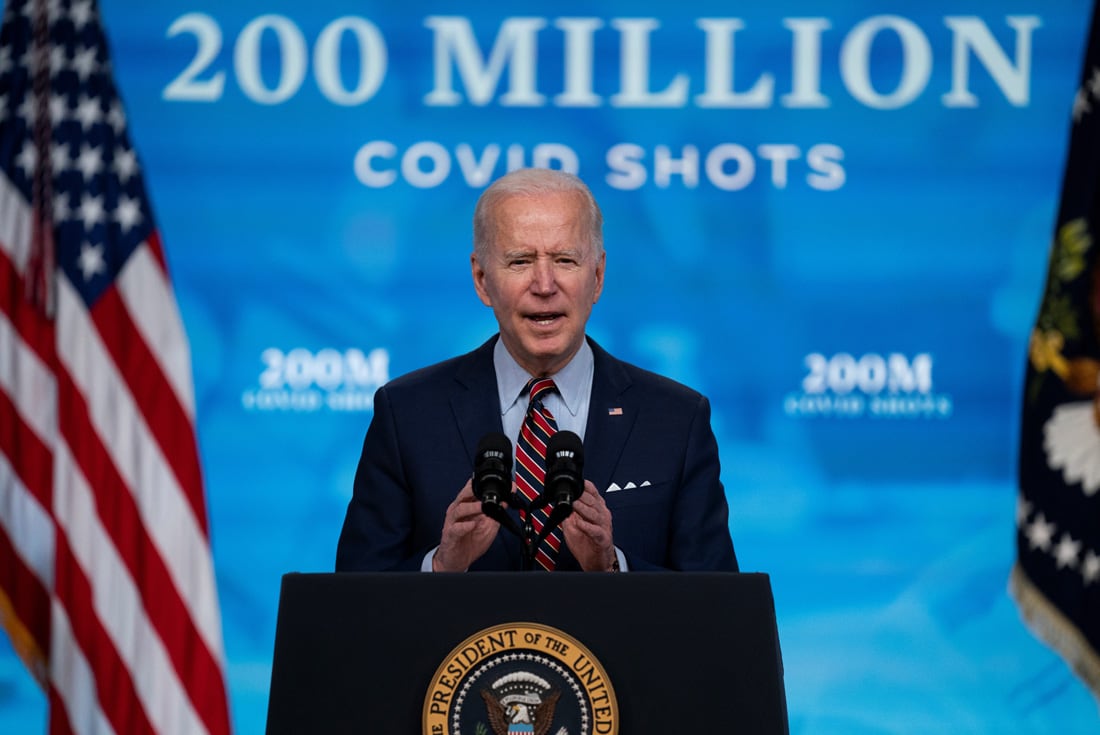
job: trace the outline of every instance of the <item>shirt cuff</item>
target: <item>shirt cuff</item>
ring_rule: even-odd
[[[437,546],[425,555],[421,565],[421,572],[433,572],[433,562],[438,546]]]
[[[616,556],[618,561],[619,567],[620,572],[630,571],[624,553],[616,546],[614,548]],[[429,562],[429,569],[430,567],[430,560]]]

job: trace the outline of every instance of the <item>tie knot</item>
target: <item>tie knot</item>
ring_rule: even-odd
[[[553,380],[549,378],[532,378],[527,385],[527,389],[530,394],[530,402],[541,401],[543,396],[550,392],[558,390]]]

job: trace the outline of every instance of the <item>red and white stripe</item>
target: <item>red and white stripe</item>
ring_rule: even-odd
[[[528,388],[530,404],[521,427],[519,439],[516,443],[516,456],[517,470],[515,480],[520,493],[533,504],[540,496],[545,482],[545,457],[548,439],[558,430],[552,423],[553,417],[537,398],[554,387],[551,380],[532,381]],[[546,570],[553,570],[556,566],[556,556],[560,551],[563,536],[560,528],[553,528],[536,549],[535,561]],[[536,533],[541,533],[548,517],[548,512],[545,505],[530,513],[532,525]],[[554,557],[548,553],[547,546],[554,552]],[[526,518],[526,512],[521,510],[521,518]]]
[[[229,733],[221,628],[194,425],[189,350],[157,237],[142,243],[109,289],[89,311],[75,289],[59,271],[56,321],[45,320],[24,296],[24,278],[30,246],[31,207],[5,178],[0,177],[0,618],[28,663],[43,673],[51,706],[51,733]]]

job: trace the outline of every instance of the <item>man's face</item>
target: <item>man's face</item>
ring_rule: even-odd
[[[606,256],[592,252],[582,218],[583,197],[574,191],[530,196],[511,196],[497,204],[495,237],[482,262],[471,255],[472,271],[476,290],[481,300],[493,309],[505,347],[522,368],[536,377],[555,373],[567,364],[582,344],[589,315],[602,290]]]

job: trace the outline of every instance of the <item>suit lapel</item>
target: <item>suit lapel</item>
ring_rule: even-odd
[[[610,482],[640,408],[635,402],[629,392],[632,382],[622,364],[589,338],[594,356],[593,382],[584,444],[585,450],[585,476],[593,482],[602,495]]]
[[[451,399],[451,406],[468,459],[472,466],[478,442],[487,432],[502,432],[497,383],[492,355],[496,336],[468,355],[455,373],[456,387]]]

